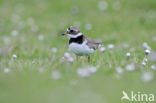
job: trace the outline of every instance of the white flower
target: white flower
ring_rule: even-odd
[[[101,11],[105,11],[107,9],[108,5],[106,1],[101,1],[98,3],[98,7]]]
[[[13,54],[12,57],[12,58],[17,59],[17,55]]]
[[[64,56],[62,57],[61,57],[60,61],[61,63],[65,61],[66,60]]]
[[[68,61],[71,62],[75,61],[74,60],[73,57],[68,57]]]
[[[90,24],[86,24],[85,26],[86,30],[91,30],[92,29],[92,25]]]
[[[61,78],[61,74],[60,71],[56,70],[55,70],[53,71],[52,71],[51,75],[54,80],[57,80]]]
[[[17,30],[13,30],[11,33],[12,36],[17,36],[18,35],[18,31]]]
[[[151,69],[155,70],[156,68],[156,66],[155,65],[151,65]]]
[[[128,52],[127,54],[126,52],[126,56],[129,57],[132,55]]]
[[[10,72],[10,69],[6,68],[4,70],[5,74],[6,73]]]
[[[69,58],[70,56],[71,55],[67,52],[65,52],[64,55],[64,57]]]
[[[129,64],[131,65],[127,65],[126,68],[127,71],[131,71],[135,70],[135,65],[133,64]]]
[[[144,66],[146,66],[146,62],[143,61],[142,64]]]
[[[146,49],[145,52],[146,55],[150,54],[150,50]]]
[[[121,67],[117,67],[116,69],[117,73],[122,74],[123,73],[123,69]]]
[[[105,52],[106,48],[105,47],[101,47],[100,50],[101,52]]]
[[[144,49],[146,49],[151,50],[150,46],[149,46],[145,41],[142,45]]]
[[[78,75],[82,77],[89,77],[91,74],[89,70],[87,69],[81,68],[83,69],[78,69],[77,72]]]
[[[113,49],[114,47],[114,45],[113,44],[109,44],[108,47],[109,49]]]
[[[54,53],[56,53],[57,52],[57,48],[53,48],[50,50]]]
[[[99,68],[91,66],[89,68],[88,66],[88,70],[92,73],[95,73],[98,69]]]
[[[88,77],[95,73],[98,69],[97,67],[91,66],[87,66],[89,67],[80,68],[77,70],[77,74],[82,77]]]
[[[142,81],[145,82],[149,82],[154,79],[154,74],[151,72],[144,72],[141,77]]]
[[[43,40],[44,38],[44,37],[41,33],[38,37],[38,40]]]

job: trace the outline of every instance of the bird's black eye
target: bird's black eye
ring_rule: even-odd
[[[70,30],[70,32],[74,32],[74,30]]]

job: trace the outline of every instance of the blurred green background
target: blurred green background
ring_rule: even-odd
[[[151,47],[152,51],[156,50],[156,0],[0,0],[0,103],[122,103],[130,103],[127,100],[121,101],[122,93],[123,90],[129,93],[132,91],[144,93],[151,93],[156,95],[156,81],[155,77],[156,73],[155,69],[151,69],[152,66],[156,65],[156,61],[151,61],[149,60],[146,66],[141,66],[144,56],[145,58],[144,50],[141,44],[146,43]],[[99,50],[91,56],[91,63],[87,64],[87,60],[84,56],[77,62],[74,55],[68,51],[68,41],[67,37],[63,37],[59,35],[72,25],[79,27],[82,33],[96,41],[103,41],[104,45],[107,49],[105,53],[101,53]],[[88,66],[88,65],[95,66],[99,65],[99,68],[97,72],[88,78],[83,78],[77,75],[77,69]],[[75,60],[71,64],[68,61],[60,62],[61,58],[63,57],[65,52],[69,52]],[[135,70],[130,72],[125,69],[125,67],[131,64],[135,65]],[[150,80],[144,83],[144,73],[149,73]],[[116,70],[117,67],[121,67],[124,73],[119,74]],[[111,43],[115,46],[111,51],[106,47]],[[128,61],[125,55],[128,51],[131,53],[131,57]],[[57,49],[56,54],[52,49]]]

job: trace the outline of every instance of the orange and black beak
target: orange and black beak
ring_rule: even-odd
[[[67,34],[67,32],[65,32],[62,34],[63,36]]]

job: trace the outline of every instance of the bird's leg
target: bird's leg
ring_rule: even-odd
[[[88,62],[90,62],[90,56],[88,56]]]

